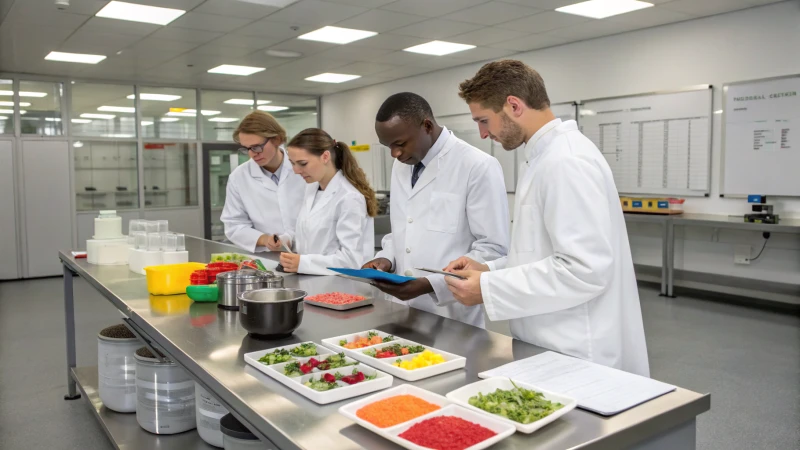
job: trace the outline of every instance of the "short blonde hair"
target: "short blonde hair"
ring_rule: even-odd
[[[239,135],[242,133],[257,135],[268,139],[276,137],[280,138],[280,144],[286,143],[287,139],[287,135],[286,131],[271,114],[261,111],[253,111],[246,116],[240,123],[232,135],[235,142],[239,143]]]

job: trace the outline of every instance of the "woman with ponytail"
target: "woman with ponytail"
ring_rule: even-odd
[[[298,133],[288,144],[287,150],[294,172],[303,177],[307,184],[295,231],[294,241],[297,254],[282,253],[280,259],[281,264],[286,272],[324,275],[331,274],[327,267],[358,269],[374,255],[374,218],[378,208],[375,194],[347,144],[335,141],[324,130],[311,128]]]

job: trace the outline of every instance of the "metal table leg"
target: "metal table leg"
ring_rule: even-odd
[[[65,316],[66,344],[68,388],[68,394],[64,395],[64,400],[73,400],[81,397],[76,388],[76,383],[72,376],[72,369],[76,367],[75,331],[74,308],[73,285],[73,278],[75,274],[65,265],[63,266],[64,280],[64,298]]]
[[[668,230],[668,235],[667,270],[667,290],[666,295],[669,297],[674,298],[673,292],[674,262],[675,245],[674,228],[674,223],[671,219],[667,221],[666,226]]]
[[[669,230],[669,226],[670,220],[666,219],[662,224],[662,264],[661,283],[661,287],[660,296],[668,296],[667,292],[668,264],[668,252]]]

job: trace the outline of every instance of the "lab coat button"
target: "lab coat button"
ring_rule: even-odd
[[[408,218],[408,223],[413,223],[413,219],[412,218]]]
[[[406,270],[404,274],[405,276],[409,277],[413,277],[413,273],[412,270]]]
[[[410,248],[406,248],[406,253],[411,253],[411,249]]]

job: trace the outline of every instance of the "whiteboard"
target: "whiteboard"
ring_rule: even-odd
[[[732,84],[723,87],[723,160],[723,185],[721,191],[724,195],[739,195],[758,194],[800,197],[800,118],[800,75],[790,77]]]
[[[555,116],[563,121],[572,120],[577,120],[577,107],[575,102],[570,102],[566,103],[551,104],[551,110]],[[517,174],[515,184],[521,179],[526,167],[526,157],[523,145],[509,153],[514,153],[517,166]],[[501,145],[497,144],[497,148],[501,151],[503,150]],[[515,189],[508,192],[515,192]]]
[[[688,90],[585,101],[579,105],[580,128],[584,135],[595,143],[607,160],[612,171],[619,193],[654,195],[708,196],[710,187],[711,128],[712,90],[709,84]]]

